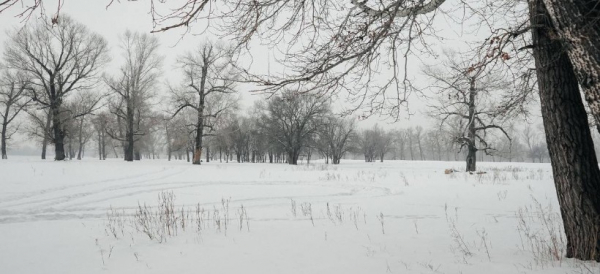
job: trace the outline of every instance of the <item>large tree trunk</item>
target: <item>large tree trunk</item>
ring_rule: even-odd
[[[570,0],[543,0],[553,24],[554,29],[560,37],[564,47],[567,51],[579,83],[582,88],[589,106],[590,110],[596,121],[600,120],[600,25],[597,20],[600,15],[600,4],[596,1]],[[596,129],[600,132],[600,128]]]
[[[599,245],[600,231],[600,174],[586,114],[579,90],[576,76],[564,48],[553,32],[547,12],[541,0],[530,2],[531,24],[538,27],[532,32],[533,36],[534,54],[536,65],[542,113],[553,174],[567,241],[567,257],[572,257],[584,260],[600,259]]]
[[[294,149],[293,149],[289,151],[288,156],[288,164],[293,165],[297,165],[298,157],[299,159],[299,154],[298,150]]]

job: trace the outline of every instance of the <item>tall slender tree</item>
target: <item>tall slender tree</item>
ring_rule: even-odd
[[[107,132],[111,137],[124,143],[124,157],[125,161],[134,161],[135,142],[139,140],[139,137],[146,133],[142,128],[142,119],[147,113],[147,102],[152,95],[158,81],[159,72],[162,64],[162,57],[158,54],[159,46],[158,39],[149,35],[130,31],[126,31],[121,38],[121,44],[122,56],[124,63],[120,69],[119,75],[113,78],[107,76],[106,82],[113,94],[113,100],[110,108],[112,113],[117,116],[117,120],[121,122],[117,129],[111,127]]]
[[[234,76],[231,72],[231,66],[232,51],[221,44],[209,42],[206,42],[198,47],[195,51],[189,52],[179,58],[178,63],[184,72],[184,83],[182,88],[173,92],[176,108],[175,115],[184,109],[188,108],[193,109],[197,117],[194,130],[195,141],[193,159],[192,163],[196,165],[200,165],[205,128],[212,127],[209,123],[209,118],[216,118],[231,107],[215,108],[210,109],[206,104],[208,100],[214,97],[222,97],[223,101],[227,101],[223,94],[231,94],[235,92],[233,80]]]

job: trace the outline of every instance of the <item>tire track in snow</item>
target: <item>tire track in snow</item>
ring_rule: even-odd
[[[83,198],[90,195],[102,193],[114,189],[114,190],[134,186],[145,186],[144,183],[154,181],[161,180],[180,174],[186,170],[180,170],[162,176],[149,179],[139,179],[139,175],[136,180],[130,183],[123,184],[123,181],[114,180],[110,180],[110,182],[116,182],[119,184],[112,185],[103,189],[95,190],[87,190],[84,192],[79,192],[77,193],[34,200],[26,200],[30,198],[47,194],[49,193],[38,193],[34,195],[18,199],[14,199],[11,201],[4,201],[0,203],[3,209],[29,205],[31,206],[44,207],[52,206],[78,198]],[[63,188],[56,188],[51,194],[60,195],[59,191],[68,191],[74,189],[75,185]],[[82,187],[99,184],[104,182],[97,181],[97,182],[79,185],[76,186]],[[152,173],[150,175],[157,174],[156,173]],[[9,205],[2,205],[7,203]],[[133,177],[132,175],[127,178]],[[163,172],[164,170],[157,173]]]
[[[101,192],[96,191],[76,194],[76,197],[66,197],[66,200],[54,200],[46,204],[38,204],[36,209],[17,211],[4,210],[0,211],[0,223],[9,223],[48,220],[63,220],[96,218],[100,218],[105,216],[110,207],[84,207],[86,206],[111,200],[140,194],[156,192],[167,190],[174,190],[219,185],[225,185],[232,186],[236,185],[247,186],[271,186],[275,185],[280,186],[299,185],[319,187],[333,187],[332,185],[312,184],[309,182],[302,182],[294,181],[293,183],[280,181],[272,182],[255,181],[253,182],[226,182],[213,181],[205,183],[191,182],[180,182],[130,185],[119,187],[110,187]],[[249,203],[274,201],[281,200],[281,203],[274,203],[251,206],[249,207],[274,207],[286,205],[291,198],[298,199],[307,199],[321,201],[329,201],[338,199],[341,197],[355,197],[357,193],[367,190],[379,190],[385,194],[369,195],[365,197],[382,197],[402,195],[402,193],[394,194],[388,188],[382,187],[370,187],[360,186],[360,188],[352,188],[348,191],[319,195],[304,195],[290,196],[288,195],[276,197],[271,196],[265,197],[258,197],[242,199],[232,199],[231,202],[236,203],[251,202]],[[113,191],[120,191],[132,188],[133,191],[125,192],[121,192],[117,195],[85,201],[68,205],[64,208],[56,209],[55,206],[70,202],[75,199],[82,198],[96,194],[100,194]],[[219,204],[221,202],[208,202],[210,203],[178,204],[177,206],[191,207],[197,204],[204,206]],[[130,207],[120,207],[117,209],[135,210],[136,206]],[[348,187],[348,185],[335,185],[335,187],[344,188]],[[165,176],[168,177],[178,174],[179,172]],[[165,178],[157,178],[154,180],[161,180]],[[145,189],[135,189],[141,187]]]
[[[125,180],[135,179],[139,179],[140,177],[151,176],[162,173],[171,169],[162,168],[164,169],[158,171],[147,173],[149,172],[139,173],[132,175],[121,177],[99,180],[81,184],[68,185],[49,188],[41,190],[35,191],[27,192],[17,195],[9,197],[0,201],[0,205],[11,202],[25,199],[43,195],[52,194],[56,192],[85,187],[100,184],[114,182],[119,182]]]

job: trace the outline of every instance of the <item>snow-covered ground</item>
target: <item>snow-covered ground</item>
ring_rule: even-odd
[[[310,165],[211,163],[195,166],[183,161],[149,160],[127,164],[121,160],[43,161],[32,158],[13,157],[0,162],[0,273],[362,273],[600,273],[596,263],[586,263],[560,258],[564,244],[550,164],[496,163],[478,163],[484,174],[444,173],[447,168],[464,169],[462,162],[426,162],[392,161],[369,163],[345,160],[338,167],[317,162]]]

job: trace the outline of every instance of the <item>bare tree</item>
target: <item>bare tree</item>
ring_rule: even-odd
[[[45,160],[46,158],[47,148],[49,143],[52,138],[51,123],[51,112],[48,108],[44,108],[38,109],[33,107],[26,110],[30,122],[26,124],[25,131],[29,139],[33,139],[39,142],[41,146],[41,159]]]
[[[348,118],[339,118],[331,116],[324,119],[323,125],[319,131],[318,135],[325,146],[325,150],[331,156],[333,164],[339,164],[342,157],[349,151],[351,147],[350,145],[353,138],[355,138],[355,125],[354,121]]]
[[[70,140],[77,139],[78,150],[76,159],[81,160],[83,156],[84,148],[86,144],[92,136],[92,126],[88,116],[100,107],[101,107],[100,102],[104,96],[97,92],[81,92],[76,95],[69,108],[69,111],[73,117],[74,126],[68,134]]]
[[[393,139],[392,135],[379,127],[377,124],[373,128],[364,130],[360,134],[358,140],[358,144],[359,148],[364,155],[366,162],[372,162],[379,158],[381,162],[383,162],[385,155],[392,149]]]
[[[146,114],[147,100],[152,96],[158,77],[160,68],[162,63],[162,59],[158,52],[159,44],[157,38],[150,35],[126,31],[121,38],[121,48],[123,55],[124,63],[121,68],[119,74],[116,78],[106,78],[106,82],[113,94],[113,101],[110,108],[112,113],[117,116],[117,120],[125,125],[116,129],[110,129],[107,133],[113,138],[123,142],[124,144],[125,161],[134,161],[135,142],[145,133],[141,128],[142,116]]]
[[[431,152],[431,156],[430,154],[428,159],[441,161],[442,159],[442,152],[443,146],[442,133],[440,129],[438,127],[437,131],[436,129],[428,130],[425,134],[425,140],[427,143],[427,147],[429,147]]]
[[[384,160],[385,155],[392,149],[393,139],[390,133],[376,126],[375,126],[373,130],[375,133],[375,141],[376,153],[380,160],[380,162],[383,162]]]
[[[406,158],[405,149],[407,145],[408,140],[408,136],[406,131],[404,130],[395,130],[391,133],[393,136],[393,144],[395,145],[395,149],[399,151],[400,160],[405,160]]]
[[[376,132],[370,129],[360,131],[357,141],[358,142],[357,146],[364,156],[366,162],[374,162],[377,156],[376,136]]]
[[[8,69],[3,69],[0,66],[0,118],[2,118],[0,132],[1,136],[0,141],[0,146],[2,155],[2,159],[7,159],[7,142],[13,134],[17,132],[19,128],[19,125],[11,129],[14,120],[28,105],[30,101],[26,95],[29,83],[29,81],[23,73],[12,72]]]
[[[600,171],[595,153],[592,148],[593,144],[588,121],[581,97],[578,82],[571,63],[560,38],[556,34],[549,18],[549,13],[541,0],[534,0],[529,2],[531,24],[537,26],[532,32],[533,54],[535,58],[542,114],[550,158],[552,163],[553,174],[567,241],[566,256],[586,260],[600,260],[600,240],[600,199]]]
[[[66,16],[61,16],[53,26],[41,20],[32,25],[28,25],[19,30],[11,31],[4,55],[7,64],[31,77],[32,81],[31,96],[35,102],[51,111],[52,125],[52,141],[55,146],[55,160],[65,160],[64,140],[66,135],[63,127],[64,119],[70,119],[71,115],[63,115],[64,108],[63,104],[74,91],[88,89],[96,83],[98,70],[108,61],[107,53],[107,44],[104,38],[90,31],[83,25]]]
[[[487,140],[489,131],[498,131],[508,139],[512,139],[503,128],[503,123],[508,118],[506,100],[494,96],[501,96],[503,90],[510,86],[502,77],[498,77],[493,71],[489,71],[483,66],[474,67],[467,61],[461,61],[450,54],[448,59],[444,64],[445,70],[433,69],[429,68],[424,71],[428,77],[434,80],[434,84],[430,87],[438,96],[437,104],[429,105],[432,110],[431,115],[438,118],[442,126],[449,120],[455,119],[459,121],[461,133],[453,138],[460,144],[461,149],[466,147],[467,151],[466,164],[466,171],[476,171],[476,151],[482,151],[489,155],[494,149]]]
[[[306,145],[308,141],[317,131],[322,122],[321,120],[329,111],[329,101],[319,97],[308,94],[289,91],[278,96],[274,96],[269,100],[266,113],[263,118],[266,129],[271,134],[271,138],[281,146],[287,154],[287,160],[289,164],[296,165],[301,151]]]
[[[110,123],[109,114],[108,112],[101,112],[96,115],[92,120],[93,126],[96,132],[98,148],[98,152],[99,160],[106,160],[107,152],[106,153],[107,140],[107,136],[106,132],[108,128],[108,124]]]
[[[192,108],[196,113],[197,118],[195,124],[195,144],[194,149],[193,164],[200,165],[201,161],[202,145],[205,127],[210,127],[206,120],[209,118],[215,118],[228,108],[215,109],[211,112],[205,107],[206,101],[215,94],[229,94],[235,92],[234,87],[234,82],[228,79],[232,76],[230,72],[231,51],[219,44],[208,42],[199,46],[197,50],[187,53],[179,58],[178,63],[182,68],[185,77],[183,89],[173,92],[176,108],[175,115],[185,108]]]

